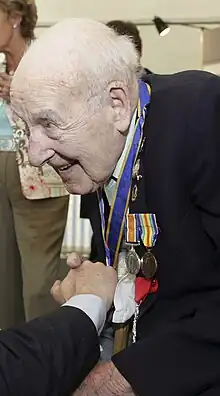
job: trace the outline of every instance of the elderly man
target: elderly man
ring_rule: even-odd
[[[36,167],[48,162],[59,174],[70,193],[81,194],[97,191],[97,210],[91,216],[97,243],[99,260],[117,268],[119,279],[115,295],[113,321],[116,325],[116,342],[125,340],[120,336],[128,331],[127,324],[132,326],[132,344],[114,356],[111,362],[98,364],[77,391],[75,395],[125,395],[183,396],[190,395],[219,396],[220,388],[220,196],[220,77],[201,72],[188,72],[167,76],[150,75],[145,82],[137,82],[136,73],[138,63],[133,44],[107,27],[97,22],[75,19],[62,22],[49,30],[36,41],[24,57],[14,78],[12,89],[12,105],[15,112],[25,121],[30,132],[29,153],[30,160]],[[124,345],[116,344],[118,351]]]

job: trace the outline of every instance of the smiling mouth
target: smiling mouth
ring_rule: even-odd
[[[77,164],[79,164],[79,163],[76,159],[75,161],[71,162],[73,163],[67,164],[56,169],[58,172],[62,174],[63,173],[68,171],[74,166]]]
[[[61,172],[65,171],[72,167],[73,165],[74,164],[70,164],[66,165],[62,167],[61,166],[58,170]]]

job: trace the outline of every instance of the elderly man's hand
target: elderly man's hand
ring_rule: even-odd
[[[116,272],[112,267],[107,267],[103,264],[99,262],[93,263],[88,260],[86,260],[81,263],[80,258],[74,267],[76,268],[70,270],[63,282],[57,281],[55,283],[51,290],[51,292],[55,300],[61,304],[63,303],[75,295],[87,294],[91,294],[99,296],[104,301],[106,305],[106,309],[109,310],[113,301],[116,286],[117,282],[117,277]]]
[[[10,89],[12,78],[12,76],[7,74],[8,73],[0,72],[0,97],[8,102],[10,102]]]

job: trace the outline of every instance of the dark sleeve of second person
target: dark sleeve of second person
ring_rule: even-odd
[[[67,307],[62,307],[56,313],[40,318],[36,319],[22,326],[18,329],[11,329],[0,332],[0,396],[69,396],[79,385],[98,361],[100,352],[98,336],[94,324],[87,315],[77,308]]]
[[[218,396],[220,392],[220,302],[219,296],[213,298],[210,305],[206,303],[199,305],[186,317],[181,320],[171,322],[165,326],[159,326],[150,336],[145,338],[113,357],[113,362],[121,374],[126,378],[138,396],[152,395],[157,396]],[[202,227],[212,242],[214,253],[209,263],[210,273],[206,276],[212,276],[213,284],[207,291],[208,296],[212,290],[216,293],[220,287],[215,284],[215,268],[220,265],[220,78],[210,75],[201,95],[192,110],[192,120],[188,119],[187,145],[191,153],[192,162],[188,164],[192,177],[192,198],[196,209],[200,216]]]

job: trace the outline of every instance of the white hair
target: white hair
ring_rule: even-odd
[[[137,82],[138,56],[134,46],[130,39],[124,36],[119,35],[110,28],[103,24],[92,20],[76,18],[64,20],[42,33],[26,54],[18,67],[18,75],[24,68],[26,76],[41,75],[55,78],[59,71],[59,78],[61,83],[68,85],[72,90],[87,96],[87,101],[94,99],[98,102],[103,103],[108,86],[111,82],[116,81],[125,85],[129,91],[130,99],[136,100],[137,96]]]

